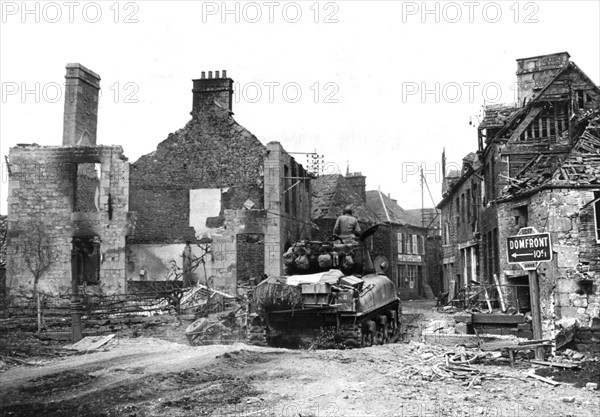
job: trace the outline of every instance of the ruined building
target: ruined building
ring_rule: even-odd
[[[126,290],[126,267],[125,252],[126,238],[133,232],[134,214],[129,211],[129,164],[120,146],[96,145],[96,133],[100,76],[79,64],[67,64],[66,71],[63,145],[41,147],[35,144],[19,144],[9,150],[8,224],[7,243],[7,272],[6,285],[12,293],[28,293],[34,288],[35,274],[40,278],[38,288],[45,293],[70,293],[72,280],[91,291],[120,292]]]
[[[234,120],[232,110],[233,80],[223,73],[210,71],[199,79],[193,80],[191,120],[181,129],[171,134],[151,153],[143,156],[131,166],[130,185],[130,203],[138,218],[136,232],[128,244],[128,279],[135,281],[152,281],[173,279],[173,269],[184,267],[184,257],[203,258],[203,263],[183,277],[191,283],[199,282],[233,295],[237,282],[264,275],[282,275],[282,254],[292,242],[311,235],[310,206],[310,177],[306,170],[289,155],[277,141],[264,145],[250,132]]]
[[[156,151],[142,157],[130,167],[120,146],[97,145],[96,133],[100,77],[79,64],[68,64],[67,69],[63,145],[41,147],[35,144],[20,144],[10,149],[6,284],[12,293],[30,293],[35,287],[46,294],[70,293],[74,282],[82,290],[100,294],[123,293],[134,283],[178,280],[187,285],[199,282],[234,295],[237,282],[260,277],[264,274],[281,275],[281,255],[291,243],[311,234],[310,207],[310,175],[276,141],[265,145],[232,118],[233,80],[218,72],[193,81],[191,121],[159,144]]]
[[[550,232],[553,254],[553,261],[541,263],[537,269],[540,288],[540,302],[544,337],[553,337],[569,329],[578,328],[572,343],[580,350],[598,349],[600,321],[600,89],[570,58],[568,52],[517,60],[518,102],[516,106],[495,105],[487,107],[478,131],[479,146],[477,154],[466,158],[463,171],[457,178],[446,178],[446,189],[440,207],[443,215],[442,231],[444,242],[444,274],[447,283],[454,282],[458,288],[471,280],[492,284],[495,276],[504,287],[507,306],[523,311],[530,309],[527,272],[507,259],[507,237],[516,235],[521,227],[534,227],[538,232]]]

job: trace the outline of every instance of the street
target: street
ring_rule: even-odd
[[[4,416],[395,416],[595,416],[599,405],[598,392],[585,390],[586,381],[599,382],[599,361],[584,362],[581,371],[560,372],[556,379],[561,384],[555,387],[525,376],[532,366],[525,360],[518,361],[512,369],[506,358],[483,357],[471,366],[478,371],[452,377],[439,372],[448,348],[414,341],[352,350],[292,350],[250,346],[242,343],[193,347],[184,344],[148,337],[116,337],[97,352],[29,362],[35,366],[13,366],[0,374],[0,388],[3,399],[0,412]]]

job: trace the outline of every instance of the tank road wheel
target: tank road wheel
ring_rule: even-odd
[[[377,318],[377,331],[376,344],[382,345],[388,343],[389,339],[388,330],[388,320],[387,316],[383,315],[379,315]]]
[[[354,324],[345,324],[340,327],[340,334],[343,341],[342,343],[347,347],[351,348],[362,347],[362,329],[360,325]]]
[[[267,334],[267,327],[263,320],[259,317],[255,317],[251,322],[248,327],[247,338],[248,343],[253,345],[262,346],[268,346],[266,332]]]
[[[388,319],[389,323],[388,332],[388,339],[391,340],[395,337],[397,332],[398,332],[398,319],[397,312],[394,310],[390,310],[388,313]]]
[[[362,340],[361,347],[366,347],[373,346],[377,331],[375,322],[371,320],[368,321],[363,324],[362,335]]]

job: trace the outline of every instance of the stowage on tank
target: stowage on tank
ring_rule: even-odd
[[[393,342],[399,338],[401,306],[394,283],[383,273],[387,265],[378,259],[375,266],[363,241],[377,230],[377,226],[373,226],[361,234],[357,241],[346,243],[340,241],[328,243],[309,241],[297,242],[283,255],[286,275],[281,277],[270,277],[263,281],[255,288],[252,298],[253,315],[248,326],[248,341],[253,344],[266,345],[297,344],[314,338],[318,328],[333,328],[345,347],[362,347]]]

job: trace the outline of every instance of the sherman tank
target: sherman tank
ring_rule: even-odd
[[[395,284],[384,274],[387,261],[380,257],[373,262],[364,240],[375,232],[378,226],[373,226],[361,234],[357,240],[345,243],[338,238],[330,243],[310,241],[296,242],[284,255],[285,277],[270,277],[258,284],[253,293],[251,307],[253,314],[250,318],[247,334],[249,343],[260,345],[285,345],[301,343],[314,338],[320,328],[332,329],[345,347],[364,347],[392,342],[399,338],[401,305]]]

